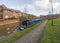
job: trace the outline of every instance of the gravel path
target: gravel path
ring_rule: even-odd
[[[45,26],[47,22],[47,20],[44,22],[39,26],[35,29],[33,30],[29,33],[23,37],[19,39],[12,43],[38,43],[41,38],[43,34],[44,29],[45,31]]]

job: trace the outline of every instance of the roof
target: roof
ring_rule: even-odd
[[[1,6],[0,4],[0,9],[2,9],[14,12],[18,13],[22,12],[21,11],[8,8],[3,4]]]

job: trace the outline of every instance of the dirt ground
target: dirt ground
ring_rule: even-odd
[[[3,20],[5,21],[1,21],[0,24],[1,25],[9,24],[19,22],[19,20]]]

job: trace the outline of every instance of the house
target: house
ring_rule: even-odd
[[[39,17],[33,16],[35,15],[25,13],[18,10],[16,10],[8,8],[3,4],[1,5],[0,6],[0,19],[4,19],[13,18],[18,18],[22,16],[26,17],[26,19],[35,19]]]
[[[20,11],[8,8],[4,5],[0,5],[0,19],[3,19],[12,18],[14,18],[12,17],[17,18],[22,15]]]

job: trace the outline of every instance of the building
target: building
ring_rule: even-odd
[[[0,19],[4,19],[13,18],[18,18],[22,16],[26,17],[26,19],[35,19],[39,17],[33,16],[35,15],[25,13],[18,10],[16,10],[8,8],[3,4],[4,5],[0,5]]]
[[[48,19],[48,16],[46,15],[40,15],[40,18],[44,19]]]
[[[8,8],[4,5],[0,5],[0,19],[3,19],[12,18],[14,18],[12,17],[17,18],[22,15],[20,11]]]
[[[55,19],[60,18],[60,14],[53,14],[53,19]],[[48,15],[47,14],[48,19],[52,19],[52,14]]]

